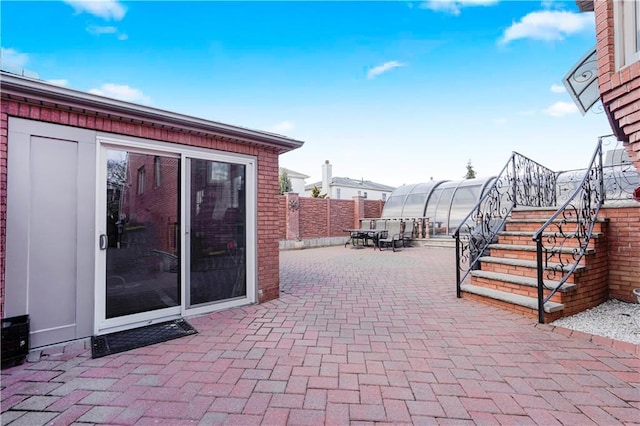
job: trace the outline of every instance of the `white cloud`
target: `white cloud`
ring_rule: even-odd
[[[117,33],[117,27],[113,26],[88,26],[87,28],[87,32],[94,35],[113,34]]]
[[[0,63],[3,69],[12,70],[17,70],[21,69],[25,66],[29,59],[28,55],[24,53],[19,52],[14,49],[10,48],[0,48]]]
[[[500,44],[507,44],[512,41],[526,38],[546,41],[563,40],[565,36],[579,33],[595,26],[593,13],[576,13],[564,11],[557,11],[545,10],[530,13],[526,15],[518,22],[514,22],[510,27],[506,29],[503,35],[498,42]]]
[[[552,84],[550,88],[551,92],[556,93],[566,93],[566,89],[563,85],[553,84]]]
[[[294,128],[294,124],[290,121],[285,120],[272,126],[272,131],[276,132],[277,133],[285,133],[292,130]]]
[[[107,83],[98,88],[94,88],[89,91],[90,93],[103,96],[117,99],[129,102],[150,103],[150,98],[143,94],[141,90],[125,85]]]
[[[506,125],[508,121],[507,120],[506,118],[500,117],[501,118],[496,118],[492,120],[493,124],[498,127],[502,127]]]
[[[553,104],[547,108],[543,110],[544,114],[554,117],[562,117],[574,114],[578,112],[578,107],[572,102],[557,101]]]
[[[62,0],[66,3],[72,6],[76,13],[88,13],[90,14],[106,20],[119,20],[123,19],[126,13],[126,8],[117,1],[115,0]]]
[[[117,38],[119,39],[117,40],[123,41],[128,39],[128,35],[124,33],[120,33],[122,34],[119,34]]]
[[[497,4],[499,0],[428,0],[420,4],[420,8],[427,9],[439,12],[443,12],[458,15],[460,14],[462,8],[472,6],[489,6]]]
[[[373,79],[377,76],[384,73],[389,71],[394,68],[405,66],[406,65],[397,61],[390,61],[380,65],[376,66],[370,69],[367,73],[367,79]]]
[[[47,82],[56,85],[66,87],[70,84],[69,83],[67,79],[49,79],[51,80],[47,80]]]

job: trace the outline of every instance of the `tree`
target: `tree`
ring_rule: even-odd
[[[463,177],[466,179],[472,179],[476,178],[476,173],[472,165],[471,159],[469,159],[466,166],[467,171],[465,176]]]
[[[292,189],[292,184],[290,179],[286,171],[282,171],[284,172],[279,176],[279,194],[282,195],[287,192],[290,192]]]
[[[313,198],[325,198],[326,196],[326,194],[320,194],[320,189],[316,186],[315,186],[312,188],[311,195]]]

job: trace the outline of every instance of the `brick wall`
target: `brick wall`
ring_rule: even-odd
[[[52,104],[36,105],[14,100],[2,99],[0,121],[0,304],[0,318],[4,315],[5,262],[6,228],[7,178],[8,121],[10,116],[113,133],[217,150],[249,155],[257,157],[258,212],[257,223],[257,283],[259,291],[259,303],[279,297],[279,256],[278,243],[280,232],[280,217],[279,204],[275,201],[278,194],[278,152],[274,149],[270,149],[223,139],[209,135],[122,119],[118,117],[85,110],[78,110]]]
[[[614,132],[619,139],[628,141],[625,145],[627,152],[638,170],[640,170],[640,61],[616,70],[615,57],[614,10],[613,1],[597,0],[594,3],[596,22],[596,31],[598,66],[598,82],[603,104],[607,113]]]
[[[327,199],[307,197],[298,197],[299,211],[299,239],[312,239],[330,237],[344,237],[348,235],[342,230],[354,227],[354,221],[361,219],[355,214],[355,200],[335,199]],[[279,214],[281,219],[278,234],[281,240],[287,240],[287,209],[285,195],[278,197]],[[377,200],[370,200],[365,203],[366,217],[377,218],[381,216],[384,202]]]
[[[638,302],[632,293],[632,289],[640,287],[640,206],[636,207],[605,208],[601,209],[601,216],[609,219],[607,232],[608,250],[608,267],[609,297],[630,302]]]

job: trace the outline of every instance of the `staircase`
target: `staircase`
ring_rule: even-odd
[[[511,216],[507,219],[504,230],[498,233],[496,243],[490,244],[478,262],[479,267],[472,271],[460,285],[461,296],[493,305],[533,318],[538,318],[538,286],[536,252],[536,243],[532,238],[535,232],[556,212],[556,208],[517,207],[511,212]],[[604,302],[608,299],[607,273],[606,220],[596,219],[590,241],[584,256],[575,271],[544,306],[544,323],[551,322],[561,317],[575,314]],[[579,241],[566,231],[563,237],[569,236],[558,250],[558,254],[543,267],[544,296],[558,286],[559,281],[571,266]],[[555,231],[542,234],[543,240],[553,246],[558,235],[558,226],[548,228]],[[576,229],[576,221],[564,220],[562,229]]]

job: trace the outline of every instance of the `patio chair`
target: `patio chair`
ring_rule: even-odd
[[[410,246],[414,238],[414,229],[416,228],[416,224],[415,219],[411,219],[403,221],[404,228],[402,231],[402,243],[404,247]]]
[[[385,247],[391,246],[393,251],[395,252],[397,248],[397,243],[400,243],[402,240],[402,234],[401,230],[402,222],[398,220],[390,220],[387,224],[387,231],[386,236],[378,238],[378,247],[380,251]]]

